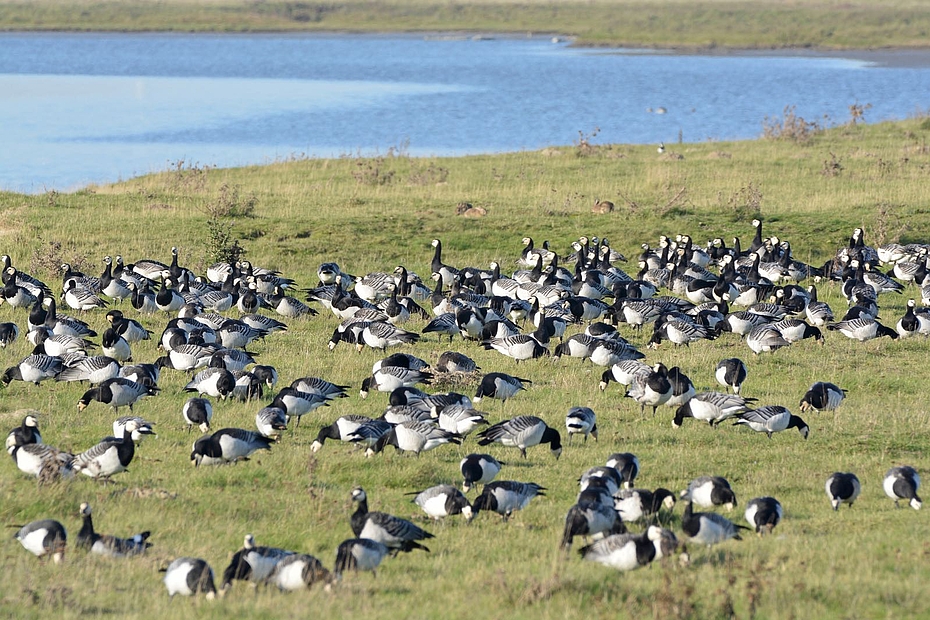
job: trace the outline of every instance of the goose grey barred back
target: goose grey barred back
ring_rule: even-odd
[[[420,371],[421,370],[429,370],[430,366],[428,362],[414,355],[408,353],[398,352],[390,355],[376,362],[372,366],[372,372],[376,372],[383,367],[391,366]]]
[[[295,553],[286,556],[278,561],[267,579],[268,583],[273,584],[283,591],[297,591],[312,587],[316,583],[330,583],[331,579],[330,572],[325,568],[320,560],[309,554]]]
[[[553,456],[558,459],[562,451],[561,437],[557,430],[548,426],[543,420],[535,416],[519,416],[497,423],[478,433],[479,440],[478,445],[485,446],[494,443],[499,443],[507,447],[514,447],[519,449],[522,457],[526,459],[526,449],[541,444],[548,443]]]
[[[596,442],[598,432],[595,412],[590,407],[573,407],[568,410],[565,423],[570,444],[574,434],[582,434],[585,444],[589,435],[593,436]]]
[[[741,540],[738,530],[748,528],[735,524],[721,515],[713,513],[694,512],[690,501],[686,504],[682,519],[682,529],[692,542],[709,546],[723,542],[730,539]]]
[[[441,407],[437,412],[437,408],[433,407],[431,414],[436,413],[436,417],[440,429],[451,432],[463,438],[471,433],[480,426],[489,424],[486,418],[486,414],[469,407],[457,404]]]
[[[897,331],[883,325],[874,319],[862,318],[856,318],[827,325],[827,329],[833,331],[838,331],[848,338],[860,341],[861,342],[883,336],[887,336],[893,339],[899,338]]]
[[[897,509],[900,500],[905,500],[907,504],[916,510],[921,508],[922,502],[917,493],[920,483],[920,478],[916,470],[910,466],[896,466],[887,471],[883,480],[883,489],[888,497],[893,499]]]
[[[389,393],[399,387],[412,387],[418,383],[430,384],[433,374],[422,370],[415,370],[393,366],[383,366],[362,382],[360,396],[365,399],[371,389]]]
[[[600,563],[611,568],[622,571],[628,571],[637,569],[647,565],[655,559],[657,554],[656,546],[663,538],[662,529],[657,526],[650,526],[646,531],[640,534],[613,534],[580,548],[579,553],[583,559]]]
[[[765,496],[751,499],[747,504],[744,514],[746,520],[754,531],[761,536],[767,534],[771,534],[774,529],[779,523],[783,516],[783,509],[779,501],[772,497]]]
[[[311,445],[311,451],[315,453],[321,449],[327,439],[331,439],[348,442],[350,437],[363,423],[371,421],[371,418],[359,415],[346,415],[338,418],[330,425],[321,427],[316,437]]]
[[[727,358],[718,363],[715,372],[715,377],[718,383],[728,388],[732,388],[733,392],[738,395],[740,393],[741,387],[747,376],[747,369],[745,363],[738,358]]]
[[[120,407],[127,406],[131,412],[135,403],[145,397],[157,395],[161,391],[159,387],[143,385],[121,377],[114,377],[103,382],[98,386],[87,390],[82,396],[77,405],[79,411],[83,411],[92,400],[109,405],[117,412]]]
[[[75,381],[87,381],[92,384],[98,385],[119,375],[122,368],[119,362],[111,357],[103,355],[104,356],[90,356],[81,358],[66,367],[55,377],[56,381],[70,382]]]
[[[244,546],[234,554],[229,564],[224,571],[221,583],[221,592],[228,591],[232,586],[232,582],[237,580],[261,583],[268,579],[278,562],[286,557],[294,555],[293,551],[273,547],[261,546],[256,546],[254,538],[250,533],[245,536]]]
[[[44,519],[31,522],[21,527],[17,532],[14,537],[25,549],[40,558],[49,554],[57,565],[64,559],[67,541],[67,533],[64,527],[60,522],[50,519]]]
[[[415,495],[413,501],[431,518],[437,521],[447,516],[462,514],[468,522],[473,518],[472,508],[464,494],[455,487],[447,484],[442,484],[431,487],[419,492],[408,493],[408,495]]]
[[[121,439],[128,433],[131,439],[139,446],[145,436],[157,436],[154,429],[155,422],[148,421],[141,417],[137,416],[119,416],[113,423],[112,428],[114,437]],[[135,422],[136,428],[131,431],[127,431],[127,424],[131,421]]]
[[[546,488],[533,482],[527,483],[507,480],[491,482],[485,485],[481,493],[472,504],[473,511],[476,516],[481,510],[497,512],[506,522],[513,512],[524,509],[535,496],[544,496]]]
[[[687,489],[681,492],[680,499],[684,501],[691,502],[702,508],[710,508],[716,506],[724,506],[728,511],[733,509],[737,504],[736,496],[727,480],[719,476],[701,476],[691,481]]]
[[[137,429],[137,424],[133,419],[125,424],[123,438],[119,439],[112,437],[106,438],[82,453],[75,455],[72,467],[74,471],[78,471],[90,477],[107,481],[115,474],[126,471],[135,454],[135,444],[132,438],[132,432]]]
[[[847,472],[835,472],[828,477],[825,486],[826,493],[830,499],[831,505],[834,511],[838,510],[841,504],[846,503],[851,507],[861,492],[861,485],[859,480],[855,474]]]
[[[119,376],[144,385],[151,386],[156,386],[160,377],[160,367],[154,364],[145,363],[129,366],[125,366],[119,369]]]
[[[451,312],[445,312],[432,319],[420,332],[424,334],[431,333],[437,333],[441,342],[443,334],[448,336],[450,344],[455,336],[460,334],[458,325],[455,314]]]
[[[148,530],[134,535],[128,538],[121,538],[110,535],[101,535],[95,531],[92,519],[92,509],[87,502],[81,504],[79,513],[82,518],[82,527],[77,536],[77,545],[95,554],[111,557],[122,557],[142,554],[153,545],[147,541],[151,534]]]
[[[494,480],[500,471],[504,463],[500,462],[491,455],[483,454],[476,454],[472,453],[463,458],[460,464],[460,471],[463,477],[463,492],[467,493],[472,487],[479,484],[484,485]]]
[[[580,487],[582,491],[592,485],[599,486],[604,486],[612,494],[616,493],[620,489],[623,482],[623,478],[619,471],[615,468],[606,466],[596,466],[590,468],[583,473],[579,479]]]
[[[291,419],[296,418],[297,422],[295,426],[299,427],[300,421],[303,416],[323,406],[329,406],[331,399],[316,392],[304,392],[288,387],[281,390],[276,394],[272,402],[271,406],[283,409],[286,415],[286,422],[289,423]]]
[[[382,451],[388,445],[394,446],[396,450],[411,452],[418,456],[422,452],[431,450],[448,443],[461,444],[461,439],[457,434],[439,428],[428,422],[412,421],[405,421],[396,425],[388,432],[379,438],[377,442],[366,451],[366,457]]]
[[[358,427],[348,435],[348,441],[355,443],[359,446],[369,448],[374,446],[380,438],[392,430],[393,426],[387,422],[381,419],[374,419],[362,423]]]
[[[28,475],[38,478],[39,482],[53,481],[65,478],[70,478],[74,472],[73,467],[74,455],[45,444],[32,443],[26,444],[17,444],[8,437],[6,446],[8,452],[16,464],[19,470]]]
[[[785,407],[778,405],[769,405],[747,411],[738,415],[734,425],[745,425],[757,432],[764,432],[771,439],[773,433],[781,432],[790,428],[797,428],[803,438],[807,439],[810,430],[807,424],[799,417],[793,414]]]
[[[737,395],[711,391],[697,394],[677,409],[672,423],[674,427],[679,428],[686,417],[708,422],[711,426],[715,427],[725,420],[736,417],[749,410],[750,404],[757,399],[744,397]]]
[[[616,363],[603,373],[599,385],[600,390],[604,391],[612,380],[624,386],[629,386],[634,382],[637,376],[646,377],[652,372],[652,367],[645,363],[639,360],[624,360]]]
[[[498,372],[493,372],[485,375],[480,383],[473,401],[476,405],[484,397],[499,399],[504,402],[508,399],[512,397],[518,392],[527,388],[523,385],[533,383],[529,380]]]
[[[109,304],[98,296],[94,291],[81,284],[74,278],[70,278],[64,283],[63,290],[63,295],[65,303],[71,308],[81,312],[85,312],[99,308],[106,308]]]
[[[257,413],[255,418],[257,430],[264,436],[274,440],[279,440],[282,431],[287,430],[287,417],[284,409],[274,406],[270,406],[261,408]]]
[[[802,412],[810,410],[821,411],[829,411],[837,409],[845,398],[847,391],[830,382],[815,382],[800,400],[799,407]]]
[[[35,352],[22,360],[18,365],[7,368],[1,379],[4,385],[8,385],[14,380],[32,383],[36,385],[43,381],[56,378],[64,368],[64,364],[61,358],[50,356],[40,352]]]
[[[654,416],[658,407],[668,402],[672,395],[672,386],[669,380],[667,368],[661,363],[656,363],[649,374],[641,376],[637,375],[629,387],[626,396],[637,402],[641,408],[641,415],[644,415],[646,406],[652,406]]]
[[[370,571],[375,574],[382,561],[388,554],[390,550],[386,545],[374,540],[363,538],[357,538],[344,541],[338,546],[334,570],[335,579],[341,579],[343,573],[350,570],[359,571]]]
[[[624,534],[626,530],[616,511],[612,507],[595,502],[581,501],[571,507],[566,515],[561,548],[566,550],[570,549],[575,536],[587,537],[599,534]]]
[[[602,340],[595,344],[591,351],[590,360],[595,364],[601,366],[609,367],[624,361],[642,359],[646,356],[634,346],[625,342],[613,340]]]
[[[820,329],[801,320],[786,318],[770,324],[770,326],[778,331],[787,342],[794,343],[807,338],[812,338],[821,345],[825,343],[823,335]]]
[[[409,521],[383,512],[368,512],[367,493],[360,487],[355,487],[351,493],[352,500],[359,505],[350,518],[350,526],[357,537],[371,539],[386,545],[389,549],[406,552],[419,549],[429,552],[429,548],[417,542],[435,537]]]
[[[442,372],[453,373],[457,372],[462,373],[472,373],[480,370],[480,367],[469,357],[459,352],[451,351],[445,351],[440,356],[435,367],[435,371]]]
[[[272,441],[256,432],[235,428],[223,428],[210,435],[206,435],[198,439],[194,444],[190,459],[195,466],[204,465],[217,465],[246,460],[257,450],[270,450]]]

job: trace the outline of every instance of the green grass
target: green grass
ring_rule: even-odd
[[[539,482],[550,490],[507,524],[483,513],[469,526],[456,519],[424,526],[436,535],[431,551],[387,560],[377,575],[349,575],[333,594],[318,590],[288,595],[238,584],[223,601],[167,600],[157,569],[179,555],[202,556],[220,573],[248,531],[262,543],[312,553],[331,567],[338,543],[349,536],[350,488],[359,483],[368,490],[372,509],[417,518],[407,493],[440,482],[458,482],[458,460],[477,447],[474,439],[413,458],[389,452],[369,460],[345,445],[330,442],[315,456],[308,450],[319,426],[345,413],[379,414],[387,399],[380,393],[361,401],[355,391],[379,352],[324,348],[337,320],[325,312],[251,347],[287,381],[310,374],[353,386],[351,396],[310,415],[270,451],[237,466],[193,469],[188,460],[192,440],[180,419],[185,376],[166,370],[160,396],[139,403],[135,412],[157,422],[158,437],[142,444],[129,471],[107,487],[84,478],[40,488],[6,460],[0,475],[0,523],[11,524],[53,516],[77,536],[79,503],[91,502],[98,531],[122,535],[151,528],[155,545],[144,558],[109,561],[72,549],[63,567],[41,564],[8,537],[0,546],[5,578],[0,585],[0,608],[11,617],[87,616],[152,617],[291,617],[312,612],[322,617],[495,617],[538,618],[625,617],[830,617],[930,617],[926,588],[930,532],[925,511],[896,510],[881,490],[881,476],[894,464],[908,463],[927,472],[926,339],[856,343],[830,332],[823,348],[809,341],[757,358],[734,335],[676,350],[666,344],[646,358],[682,367],[700,389],[717,389],[712,370],[718,360],[738,355],[750,365],[745,395],[794,408],[811,382],[828,379],[850,391],[837,414],[807,414],[809,440],[792,430],[770,439],[741,428],[712,429],[694,422],[673,430],[668,409],[644,418],[614,384],[603,394],[596,388],[602,369],[568,359],[520,364],[461,340],[452,344],[483,367],[532,378],[534,386],[506,404],[482,402],[492,422],[519,414],[539,415],[560,429],[569,406],[590,405],[598,414],[600,441],[569,444],[558,462],[543,448],[531,449],[528,460],[495,445],[487,450],[508,464],[500,478]],[[407,158],[312,160],[230,170],[188,167],[68,194],[0,194],[3,247],[17,265],[59,285],[56,273],[42,270],[66,260],[96,274],[105,254],[166,259],[176,244],[184,264],[201,271],[209,261],[208,212],[251,207],[251,215],[225,220],[254,263],[279,268],[302,286],[313,285],[318,264],[332,259],[354,274],[401,265],[427,276],[434,237],[442,238],[446,263],[483,266],[496,259],[511,270],[525,234],[563,251],[582,233],[604,236],[631,258],[661,234],[691,233],[696,240],[752,236],[751,218],[761,214],[767,234],[789,239],[797,257],[821,265],[861,224],[868,243],[927,240],[930,125],[922,118],[895,123],[835,128],[801,143],[785,140],[668,145],[681,159],[646,146],[607,145],[575,146],[506,155],[427,160]],[[724,474],[735,488],[741,506],[729,516],[742,522],[742,507],[752,496],[774,495],[787,513],[773,537],[691,549],[692,566],[658,565],[625,575],[557,553],[563,519],[577,492],[577,476],[615,451],[632,451],[641,458],[641,486],[679,491],[696,475]],[[0,429],[18,425],[24,408],[37,409],[45,442],[68,449],[84,450],[110,431],[113,414],[97,402],[80,414],[75,407],[83,386],[15,383],[0,392]],[[833,470],[856,471],[864,485],[855,508],[831,512],[822,483]],[[219,403],[213,426],[253,427],[257,404]],[[903,295],[882,297],[882,318],[893,326],[915,288]],[[428,339],[406,350],[433,361],[450,346]],[[487,217],[467,220],[454,214],[461,200],[487,208]],[[27,354],[30,346],[22,340],[0,354],[5,368]],[[835,286],[823,284],[820,295],[841,312],[844,305]],[[595,198],[613,200],[618,207],[608,216],[590,213]],[[152,342],[136,348],[136,358],[149,362],[159,354]],[[0,320],[26,321],[24,314],[3,305]],[[163,317],[140,319],[159,334]],[[648,334],[623,333],[643,346]],[[102,312],[88,317],[101,330]],[[833,153],[843,169],[827,166]]]
[[[118,0],[3,0],[0,4],[0,29],[13,30],[235,32],[262,31],[289,32],[321,32],[328,31],[383,32],[524,33],[569,35],[584,44],[712,49],[717,48],[762,48],[810,47],[825,48],[927,47],[930,17],[926,1],[900,0],[878,3],[861,0],[839,3],[827,0],[806,0],[790,3],[773,1],[717,0],[690,2],[679,0],[608,0],[559,2],[540,0],[493,0],[445,3],[423,0],[396,0],[389,2],[354,0],[337,4],[308,1],[215,0],[208,2],[177,0],[156,3]]]

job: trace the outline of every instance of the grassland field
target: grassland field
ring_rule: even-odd
[[[204,557],[219,574],[248,532],[261,543],[314,554],[331,568],[337,544],[349,536],[350,490],[358,483],[367,489],[372,509],[420,520],[406,494],[440,482],[459,483],[458,461],[478,448],[474,438],[415,457],[389,451],[370,459],[332,440],[315,456],[309,449],[319,427],[349,412],[377,416],[387,404],[385,393],[360,400],[356,389],[382,352],[325,345],[338,320],[322,308],[319,317],[289,321],[289,330],[252,346],[261,362],[277,366],[283,383],[308,374],[352,386],[351,396],[309,415],[268,452],[235,466],[193,469],[188,460],[193,439],[180,417],[186,375],[165,370],[159,395],[137,404],[136,413],[157,423],[158,437],[143,442],[129,470],[107,487],[84,477],[43,487],[19,472],[9,458],[0,468],[0,524],[21,524],[37,518],[57,518],[76,536],[80,502],[91,502],[98,531],[122,535],[150,528],[155,545],[146,556],[117,562],[72,549],[62,566],[40,563],[10,538],[0,543],[0,612],[13,618],[164,617],[507,618],[678,617],[836,618],[929,617],[930,527],[926,512],[896,507],[881,491],[881,478],[891,466],[906,463],[928,471],[927,339],[851,341],[831,331],[823,347],[809,341],[756,357],[736,335],[676,349],[665,343],[646,358],[681,367],[700,389],[717,389],[712,370],[723,357],[741,357],[750,368],[744,394],[797,411],[798,400],[814,380],[832,381],[850,392],[836,414],[807,413],[809,440],[790,430],[769,439],[746,429],[689,424],[674,430],[668,408],[644,417],[619,388],[597,389],[602,368],[568,359],[517,363],[473,342],[438,343],[433,336],[403,349],[433,362],[450,347],[474,358],[485,372],[502,371],[532,379],[533,387],[509,401],[480,403],[492,422],[521,414],[538,415],[560,429],[571,405],[591,406],[598,415],[599,441],[573,442],[556,462],[545,448],[531,449],[525,461],[513,450],[490,445],[486,450],[507,463],[500,478],[538,482],[550,490],[507,523],[485,513],[468,525],[456,518],[422,525],[436,535],[429,552],[387,559],[376,576],[350,573],[332,593],[317,589],[287,595],[238,583],[222,601],[168,600],[157,569],[182,554]],[[20,267],[60,289],[57,267],[63,262],[96,274],[105,255],[166,260],[177,245],[182,264],[202,273],[219,245],[209,226],[240,242],[253,264],[278,268],[302,287],[313,286],[319,263],[334,260],[348,272],[390,271],[399,264],[428,277],[432,238],[442,239],[446,263],[484,267],[494,259],[512,271],[526,235],[564,252],[581,234],[602,236],[634,261],[641,243],[655,244],[660,234],[689,233],[702,243],[714,237],[751,239],[753,217],[764,220],[764,233],[791,241],[796,258],[820,265],[861,225],[870,244],[930,241],[930,122],[921,117],[894,123],[844,125],[797,139],[669,145],[662,155],[654,147],[583,143],[541,151],[447,159],[414,159],[399,153],[383,157],[288,161],[261,167],[218,169],[180,162],[170,171],[69,193],[0,194],[0,247]],[[642,463],[640,486],[680,491],[696,475],[722,474],[733,484],[740,506],[727,516],[742,522],[742,508],[751,497],[770,494],[782,502],[786,516],[770,538],[750,536],[709,549],[692,547],[690,567],[664,562],[625,575],[558,552],[564,516],[575,498],[579,473],[617,451],[633,451]],[[84,450],[109,432],[114,413],[97,402],[80,414],[75,406],[86,385],[14,383],[0,391],[0,421],[7,430],[20,422],[24,408],[38,410],[44,441],[67,450]],[[832,471],[854,471],[864,483],[855,507],[832,512],[822,485]],[[259,403],[216,403],[214,426],[252,427]],[[912,286],[902,295],[881,296],[881,320],[893,326],[918,290]],[[31,346],[23,339],[0,352],[3,368],[27,355]],[[820,295],[842,314],[846,304],[836,285],[822,283]],[[488,214],[475,220],[455,215],[461,201],[482,207]],[[154,340],[136,347],[135,359],[149,362],[159,355]],[[166,318],[129,313],[158,335]],[[25,313],[2,305],[0,319],[25,325]],[[598,215],[590,210],[596,198],[615,202],[614,212]],[[622,333],[643,347],[649,335],[621,326]],[[84,317],[102,332],[103,311]],[[679,533],[680,504],[670,522]],[[425,323],[416,319],[406,327],[418,332]]]

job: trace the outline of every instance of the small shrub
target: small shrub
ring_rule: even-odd
[[[87,255],[78,253],[73,247],[66,247],[59,241],[45,241],[37,234],[35,240],[39,244],[33,248],[30,263],[30,271],[51,274],[59,274],[61,265],[68,262],[76,270],[83,270]]]
[[[763,121],[763,138],[774,140],[786,140],[798,143],[806,143],[817,133],[822,130],[817,122],[809,122],[795,113],[795,106],[787,106],[784,110],[781,118],[767,116]]]
[[[252,217],[257,203],[257,198],[252,192],[244,198],[240,197],[238,185],[230,186],[224,183],[219,189],[218,194],[213,200],[207,203],[206,209],[211,218],[238,217]]]
[[[850,119],[847,123],[848,126],[855,126],[859,123],[865,121],[865,112],[871,108],[873,104],[860,104],[857,102],[849,106],[850,115]]]
[[[821,172],[822,175],[826,177],[836,177],[840,175],[844,168],[841,163],[840,159],[832,152],[830,152],[830,160],[824,160]]]
[[[212,216],[207,223],[207,242],[206,246],[207,258],[207,264],[219,262],[226,262],[233,265],[241,259],[246,253],[246,249],[239,244],[239,240],[232,237],[231,223]]]
[[[593,144],[593,140],[601,130],[596,126],[590,134],[586,134],[580,130],[578,132],[579,136],[578,140],[574,143],[576,148],[576,155],[580,157],[585,157],[593,155],[598,152],[599,147]]]
[[[182,191],[202,191],[205,187],[207,174],[211,167],[178,160],[175,162],[169,162],[169,168],[171,172],[169,176],[169,187],[175,190]]]
[[[447,182],[449,172],[446,168],[439,166],[430,161],[426,166],[415,166],[408,178],[408,183],[412,185],[427,186]]]
[[[358,184],[375,186],[386,185],[393,181],[395,174],[394,170],[384,170],[385,159],[383,156],[371,159],[361,159],[356,162],[356,169],[351,173]]]
[[[740,188],[729,197],[725,203],[725,207],[732,217],[734,221],[738,221],[756,218],[761,216],[761,210],[763,195],[760,187],[751,181],[745,186]]]

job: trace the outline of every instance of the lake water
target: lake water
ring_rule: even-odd
[[[395,149],[422,156],[501,152],[570,144],[599,127],[594,143],[650,143],[759,137],[765,116],[779,116],[789,104],[807,120],[847,121],[851,103],[871,104],[866,120],[902,119],[928,107],[930,69],[924,54],[792,55],[788,54],[686,55],[639,50],[581,49],[545,38],[504,38],[482,39],[410,36],[102,34],[5,34],[0,35],[0,188],[26,192],[61,191],[167,169],[177,164],[232,166],[306,156],[373,155]]]

